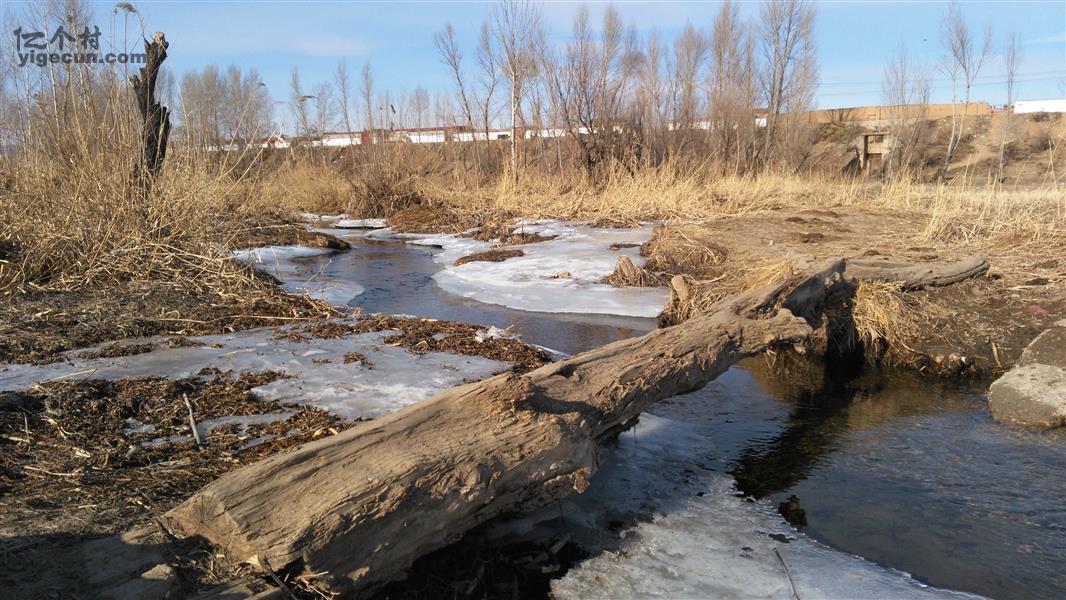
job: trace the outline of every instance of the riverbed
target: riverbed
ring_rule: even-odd
[[[761,357],[740,364],[700,391],[662,401],[650,409],[650,419],[685,424],[685,434],[703,441],[689,444],[686,459],[701,466],[685,476],[685,484],[721,492],[722,478],[736,479],[737,494],[756,501],[764,512],[792,494],[799,497],[809,519],[799,541],[838,550],[908,574],[928,585],[999,598],[1054,598],[1066,593],[1066,432],[1025,430],[994,422],[987,411],[984,382],[944,382],[910,374],[784,375]],[[443,250],[393,240],[353,238],[352,251],[301,259],[307,270],[340,281],[349,281],[366,289],[348,303],[362,310],[460,321],[511,330],[526,341],[566,353],[578,352],[651,330],[656,325],[651,318],[515,310],[447,293],[433,278],[442,266],[433,256]],[[645,513],[628,515],[639,537],[653,534],[640,528],[687,510],[658,500]],[[598,514],[578,502],[569,509],[592,523],[611,512],[610,506]],[[581,593],[579,564],[556,590]],[[594,486],[609,487],[620,471],[604,468],[594,479]],[[664,469],[689,469],[680,463],[664,460]],[[626,457],[624,443],[615,453]],[[659,490],[651,481],[646,489]]]

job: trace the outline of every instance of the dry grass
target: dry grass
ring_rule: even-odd
[[[602,279],[602,282],[617,287],[657,287],[668,283],[669,275],[654,273],[647,269],[636,266],[628,256],[619,256],[615,270],[609,275]]]
[[[908,349],[908,344],[912,344],[934,320],[933,311],[935,307],[920,301],[917,295],[904,292],[899,283],[884,283],[860,282],[857,286],[853,300],[852,313],[856,334],[863,347],[874,349],[887,347]]]
[[[795,274],[796,270],[794,262],[790,259],[773,260],[761,259],[739,264],[731,264],[729,269],[713,279],[699,280],[684,275],[674,278],[671,282],[671,295],[666,307],[659,317],[659,323],[664,326],[678,324],[694,316],[706,313],[714,304],[731,295],[783,281]]]
[[[260,196],[262,203],[295,211],[322,214],[358,213],[363,214],[374,212],[365,208],[354,206],[356,195],[356,187],[335,169],[299,163],[287,163],[279,169],[264,176],[261,187]]]
[[[718,268],[727,259],[727,251],[708,237],[707,230],[697,227],[681,224],[672,226],[659,225],[654,229],[652,239],[642,245],[640,251],[645,260],[645,266],[648,270],[672,275],[682,273],[699,278],[714,277],[718,272]]]

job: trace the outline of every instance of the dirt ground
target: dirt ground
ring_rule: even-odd
[[[930,242],[917,239],[925,223],[922,217],[899,211],[837,206],[831,209],[787,210],[725,218],[696,224],[671,224],[641,249],[652,273],[685,274],[720,288],[724,295],[835,258],[888,256],[914,262],[951,261],[982,253],[990,259],[991,269],[982,276],[949,286],[906,292],[892,290],[889,299],[899,303],[885,309],[905,313],[887,321],[882,342],[868,343],[867,353],[872,362],[906,366],[950,375],[966,373],[989,375],[1009,368],[1027,343],[1066,312],[1066,258],[1032,245],[1014,247],[980,241]],[[665,237],[672,238],[673,248],[656,248],[656,242]]]

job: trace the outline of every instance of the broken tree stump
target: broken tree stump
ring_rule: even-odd
[[[615,270],[609,275],[603,278],[602,282],[616,287],[656,287],[664,284],[664,278],[656,275],[635,264],[629,256],[623,255],[618,258]]]
[[[598,465],[598,444],[631,425],[642,411],[659,399],[700,388],[741,359],[772,347],[804,343],[813,329],[803,317],[818,319],[826,296],[842,279],[843,261],[836,261],[820,272],[724,299],[712,312],[675,327],[659,329],[641,337],[618,341],[521,375],[509,373],[448,390],[409,408],[224,475],[165,516],[171,527],[186,536],[204,536],[237,559],[258,561],[276,570],[302,567],[329,574],[335,587],[362,591],[396,578],[418,558],[459,538],[464,532],[500,514],[536,510],[585,487]]]
[[[147,197],[154,181],[161,169],[166,153],[171,125],[169,109],[163,106],[156,97],[155,89],[159,71],[166,58],[169,45],[162,32],[155,32],[152,41],[144,40],[146,63],[137,73],[129,78],[136,96],[136,102],[143,120],[142,131],[142,148],[141,161],[137,168],[134,179],[143,197]]]

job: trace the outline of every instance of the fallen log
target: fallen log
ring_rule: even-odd
[[[659,399],[700,388],[743,358],[776,346],[802,344],[813,331],[805,318],[817,319],[828,291],[842,279],[843,261],[837,261],[817,273],[727,298],[708,315],[637,338],[622,340],[521,375],[506,374],[454,388],[401,411],[227,474],[166,515],[167,524],[181,535],[206,537],[233,556],[277,571],[301,567],[330,574],[332,585],[350,592],[364,590],[396,578],[419,557],[454,540],[473,527],[501,514],[536,510],[585,487],[598,465],[597,444],[631,425],[643,410]]]
[[[949,285],[983,274],[989,269],[990,263],[985,255],[975,255],[957,261],[949,262],[930,262],[916,263],[896,258],[884,256],[873,256],[848,259],[845,274],[847,278],[860,281],[899,282],[904,290],[916,290],[928,287],[937,287]]]

